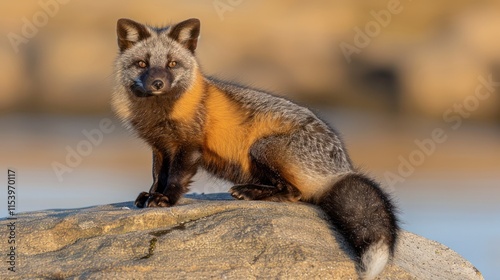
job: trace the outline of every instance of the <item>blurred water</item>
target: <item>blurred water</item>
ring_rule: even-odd
[[[62,182],[57,179],[51,165],[55,161],[63,162],[67,153],[65,146],[76,147],[80,141],[85,140],[82,130],[91,130],[98,127],[101,118],[71,118],[49,117],[10,116],[0,119],[1,142],[0,149],[2,155],[1,168],[16,167],[18,174],[17,210],[21,212],[56,208],[74,208],[133,200],[140,191],[147,190],[151,181],[150,168],[150,153],[147,147],[124,130],[114,118],[115,129],[111,134],[105,134],[102,143],[94,147],[91,153],[70,173],[66,173]],[[464,127],[459,134],[451,135],[459,142],[449,141],[433,157],[402,183],[391,189],[401,210],[401,218],[404,228],[415,233],[447,245],[470,261],[482,272],[486,279],[499,279],[496,271],[500,262],[500,195],[498,166],[491,166],[490,162],[500,155],[487,151],[497,151],[498,147],[481,138],[485,135],[494,142],[500,142],[491,133],[497,129],[489,126]],[[429,128],[436,127],[435,123],[424,125],[418,123],[390,126],[385,125],[388,120],[364,114],[336,110],[326,112],[322,117],[334,123],[343,134],[355,162],[370,170],[373,176],[383,181],[385,170],[397,170],[397,156],[411,151],[414,137],[425,137]],[[205,173],[199,173],[191,191],[202,193],[224,192],[230,187],[227,183],[207,177]],[[461,171],[464,167],[449,159],[448,148],[472,162],[468,172]],[[0,191],[0,217],[6,217],[6,191]],[[381,150],[385,152],[384,158],[378,155]],[[470,137],[472,130],[475,136]]]
[[[444,244],[463,256],[478,268],[483,274],[486,279],[500,279],[498,275],[498,269],[500,262],[500,204],[498,203],[500,196],[499,179],[471,178],[464,179],[458,174],[448,174],[448,176],[431,180],[425,179],[416,179],[395,192],[399,203],[403,228],[415,233]]]

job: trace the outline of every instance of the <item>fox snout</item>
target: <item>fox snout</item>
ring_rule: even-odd
[[[142,97],[154,95],[159,95],[167,93],[171,88],[172,79],[172,75],[165,69],[159,67],[155,67],[147,70],[139,77],[135,79],[131,89],[137,96]]]
[[[145,85],[146,90],[150,91],[154,94],[161,92],[166,92],[170,90],[171,80],[171,75],[167,70],[163,68],[156,67],[148,70],[145,74],[143,81],[144,87]]]

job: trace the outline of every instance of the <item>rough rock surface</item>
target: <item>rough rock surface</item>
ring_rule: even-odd
[[[51,210],[19,214],[16,222],[17,246],[17,264],[15,273],[2,269],[0,273],[0,279],[253,279],[257,278],[288,279],[357,279],[354,266],[341,238],[331,229],[318,208],[304,203],[281,203],[254,201],[236,201],[224,194],[210,195],[187,195],[178,206],[168,208],[136,209],[131,202],[69,210]],[[483,279],[481,274],[474,266],[447,247],[404,231],[401,236],[393,262],[386,267],[380,279]],[[0,220],[1,236],[7,236],[6,230],[8,221]]]

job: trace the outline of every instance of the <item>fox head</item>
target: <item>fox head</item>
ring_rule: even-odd
[[[174,98],[184,92],[193,84],[198,66],[194,54],[196,48],[200,30],[200,21],[196,19],[189,19],[174,25],[162,28],[154,28],[141,24],[129,19],[119,19],[117,23],[117,31],[119,54],[116,63],[118,84],[124,86],[128,93],[136,97],[166,96]]]

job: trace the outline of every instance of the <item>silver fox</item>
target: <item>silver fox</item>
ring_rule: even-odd
[[[309,110],[283,98],[274,96],[266,92],[204,76],[194,55],[200,31],[199,19],[190,19],[167,27],[157,28],[144,25],[128,19],[120,19],[117,24],[119,53],[116,62],[116,86],[113,96],[113,107],[118,116],[153,149],[153,183],[149,191],[140,193],[135,202],[138,207],[167,207],[175,205],[181,196],[187,192],[191,179],[200,167],[220,178],[228,180],[235,184],[229,191],[235,199],[278,201],[301,201],[317,205],[326,212],[332,223],[349,244],[356,258],[356,268],[360,279],[374,279],[383,269],[393,253],[399,229],[394,206],[389,196],[372,180],[357,171],[353,166],[338,134]]]

